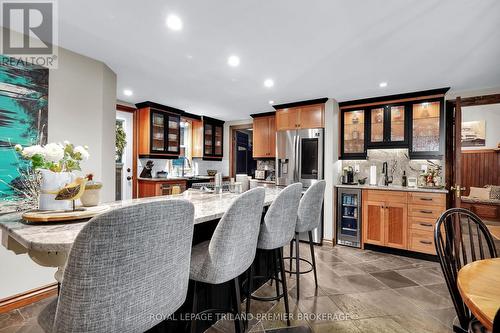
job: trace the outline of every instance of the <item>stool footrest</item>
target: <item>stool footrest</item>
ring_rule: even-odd
[[[281,293],[279,296],[267,297],[253,296],[255,295],[250,294],[250,298],[255,300],[264,301],[273,301],[281,299],[283,296],[284,298],[284,293]],[[282,280],[272,276],[268,278],[270,279],[268,280],[274,280],[276,284],[278,282],[282,284]],[[253,276],[254,279],[258,279],[267,278],[266,276]],[[247,283],[246,279],[243,283]]]
[[[308,260],[303,258],[299,258],[299,260],[305,262],[310,265],[310,268],[307,270],[303,271],[299,271],[298,274],[305,274],[310,272],[313,271],[313,266],[312,262]],[[290,270],[285,269],[285,272],[288,273],[297,274],[296,270],[291,270],[291,267]],[[296,260],[296,257],[292,257],[285,257],[282,259],[287,260],[293,259],[291,260]]]

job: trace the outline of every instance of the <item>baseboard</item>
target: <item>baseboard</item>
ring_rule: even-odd
[[[331,246],[332,246],[333,248],[334,244],[333,240],[327,239],[324,238],[322,241],[324,245]]]
[[[49,285],[27,291],[13,296],[6,298],[0,300],[0,314],[8,312],[28,305],[50,297],[57,295],[58,291],[58,287],[57,282]]]

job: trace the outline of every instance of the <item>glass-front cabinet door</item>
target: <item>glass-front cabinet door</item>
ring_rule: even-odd
[[[435,156],[441,155],[443,150],[443,129],[442,100],[438,100],[434,101],[425,101],[411,104],[412,112],[411,140],[410,151],[410,155],[413,157],[429,158]]]
[[[406,146],[408,141],[407,129],[406,108],[405,104],[397,104],[393,105],[376,106],[369,109],[370,117],[368,123],[369,140],[367,144],[368,148],[393,148]]]
[[[388,109],[390,122],[390,126],[389,141],[392,142],[401,142],[405,141],[406,136],[406,132],[405,106],[403,105],[396,105],[394,106],[389,106]]]
[[[204,116],[203,135],[203,158],[211,160],[221,160],[223,156],[223,122],[213,119],[207,119],[206,120]]]
[[[167,152],[169,153],[178,154],[180,150],[180,116],[169,115],[164,117],[168,120],[168,126],[167,147]]]
[[[162,112],[158,112],[152,111],[151,116],[151,152],[164,153],[165,151],[165,132],[166,134],[165,125],[165,117]]]
[[[214,155],[217,156],[221,156],[223,155],[222,151],[223,139],[223,127],[221,126],[215,125],[213,126],[214,130]]]
[[[385,126],[384,125],[385,111],[383,107],[372,109],[370,111],[370,120],[371,118],[370,127],[370,143],[383,143],[384,141]]]
[[[204,155],[212,156],[214,154],[213,149],[213,125],[211,124],[205,123],[204,126]]]
[[[342,112],[342,138],[343,136],[342,145],[342,158],[365,158],[366,154],[365,137],[365,110],[361,109],[362,110],[347,110]]]

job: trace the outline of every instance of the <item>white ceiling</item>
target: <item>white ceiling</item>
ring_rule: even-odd
[[[271,0],[267,1],[231,0],[168,1],[152,0],[143,1],[121,0],[59,0],[59,43],[63,47],[103,61],[118,74],[117,98],[133,103],[148,100],[183,109],[189,112],[230,120],[247,118],[250,114],[272,110],[268,100],[274,100],[277,104],[321,97],[332,97],[339,101],[450,86],[455,90],[481,89],[500,86],[500,0],[353,0]],[[169,31],[165,25],[165,17],[173,12],[182,18],[184,27],[180,32]],[[227,57],[232,54],[240,55],[241,63],[237,69],[227,66]],[[274,78],[275,86],[270,89],[263,87],[264,78]],[[123,96],[125,87],[135,92],[132,97]],[[378,86],[381,81],[388,81],[388,86],[382,89]]]

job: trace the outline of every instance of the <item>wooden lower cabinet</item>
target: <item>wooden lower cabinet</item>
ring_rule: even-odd
[[[410,229],[409,234],[410,241],[408,249],[412,251],[425,253],[435,255],[436,253],[434,242],[433,232],[423,231],[416,229]]]
[[[403,203],[393,203],[387,202],[384,211],[384,218],[385,246],[396,248],[405,249],[407,248],[407,235],[408,231],[407,222],[407,204]]]
[[[138,198],[151,197],[156,196],[169,195],[173,194],[174,187],[178,187],[181,193],[185,191],[187,183],[185,180],[149,180],[139,179],[138,184]]]
[[[368,243],[378,245],[384,245],[384,202],[378,201],[368,201],[363,200],[362,212],[363,222],[362,226],[363,236],[363,243]],[[369,223],[364,223],[364,221],[369,221]]]
[[[437,219],[441,213],[445,211],[446,194],[427,193],[375,190],[363,190],[363,218],[362,227],[363,243],[407,250],[435,255],[434,238],[434,227]]]

